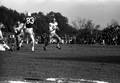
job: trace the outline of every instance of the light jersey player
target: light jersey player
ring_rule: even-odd
[[[3,22],[0,22],[0,39],[4,39],[3,38],[2,30],[1,29],[6,27],[1,23]]]
[[[28,35],[29,35],[32,41],[32,46],[31,51],[34,51],[35,50],[34,46],[35,48],[35,35],[33,31],[34,22],[35,20],[33,16],[32,18],[30,11],[29,13],[28,11],[27,16],[25,19],[25,26],[26,24],[25,32],[25,36]]]
[[[6,51],[6,49],[10,50],[10,47],[4,42],[3,33],[2,35],[2,30],[1,29],[6,27],[4,25],[1,21],[0,23],[0,51]]]
[[[55,17],[52,21],[52,22],[49,23],[49,37],[47,42],[45,42],[44,50],[46,50],[46,46],[47,46],[49,42],[53,37],[57,38],[57,43],[56,47],[59,49],[61,49],[60,45],[59,44],[61,40],[61,38],[56,34],[56,30],[59,30],[58,26],[58,22],[57,24]]]

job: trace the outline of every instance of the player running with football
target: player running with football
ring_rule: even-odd
[[[47,39],[47,41],[45,41],[44,50],[47,50],[46,47],[49,43],[50,41],[53,37],[57,38],[57,43],[56,48],[61,49],[60,45],[59,44],[61,40],[61,38],[56,34],[56,30],[59,30],[58,26],[58,22],[57,24],[55,17],[54,19],[53,17],[52,22],[49,23],[49,37],[45,39]]]

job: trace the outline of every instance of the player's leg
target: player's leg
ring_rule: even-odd
[[[20,41],[19,47],[22,47],[23,46],[23,42],[24,42],[22,38]]]
[[[46,48],[49,44],[51,39],[54,37],[54,33],[50,33],[49,35],[47,34],[45,38],[45,43],[44,50],[46,50]]]
[[[44,45],[43,49],[46,50],[48,50],[45,48],[49,45],[49,41],[50,39],[48,34],[46,34],[44,38]]]
[[[0,39],[3,39],[2,31],[0,29]]]
[[[24,38],[25,38],[24,35],[25,35],[23,31],[20,35],[20,40],[19,47],[22,47],[23,46]]]
[[[13,51],[15,44],[14,46],[15,42],[15,36],[13,35],[9,35],[9,36],[7,40],[9,45],[10,43],[10,51]]]
[[[32,40],[32,51],[34,51],[35,47],[34,49],[35,45],[35,39],[33,34],[30,34],[30,36]]]
[[[8,49],[9,51],[10,49],[10,47],[5,43],[3,43],[4,48]]]
[[[0,41],[0,44],[6,49],[10,50],[10,48],[5,42],[2,38]],[[2,47],[1,48],[2,50]]]
[[[19,46],[20,40],[20,35],[15,35],[16,41],[16,47],[18,48],[16,48],[19,52],[20,48]]]
[[[13,51],[14,47],[14,43],[11,43],[10,50],[11,51]]]
[[[27,31],[30,36],[31,40],[32,40],[32,44],[31,47],[32,47],[31,51],[34,51],[35,49],[35,39],[34,35],[33,28],[27,28]]]
[[[60,45],[61,39],[57,34],[53,35],[57,38],[57,43],[56,47],[59,49],[61,49]]]

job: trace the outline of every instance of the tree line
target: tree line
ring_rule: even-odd
[[[64,16],[60,13],[59,12],[55,12],[51,11],[52,12],[47,13],[47,15],[43,15],[45,14],[43,12],[33,13],[32,14],[33,17],[35,18],[34,31],[36,35],[42,35],[44,33],[48,33],[48,27],[49,23],[52,19],[52,15],[54,15],[54,18],[55,16],[57,23],[58,21],[58,26],[60,29],[61,30],[57,33],[60,34],[62,36],[64,34],[74,34],[77,30],[70,25],[68,23],[68,18]],[[26,13],[20,13],[15,10],[10,9],[5,7],[6,6],[0,6],[0,21],[4,24],[6,28],[3,30],[6,32],[13,32],[13,25],[18,21],[23,22],[26,15],[24,14]]]
[[[33,13],[32,12],[32,16],[35,18],[34,31],[36,36],[41,36],[45,33],[48,33],[49,27],[48,29],[49,23],[52,19],[53,18],[52,16],[53,14],[55,18],[58,23],[58,27],[61,29],[57,33],[62,37],[67,34],[67,35],[76,37],[76,42],[80,44],[88,44],[97,43],[101,44],[103,41],[104,40],[106,44],[120,44],[120,27],[118,21],[114,20],[112,20],[110,24],[109,24],[102,30],[99,29],[101,28],[100,24],[95,25],[92,21],[93,20],[78,18],[76,20],[72,21],[72,25],[71,25],[67,22],[69,21],[67,17],[63,16],[61,13],[57,12],[55,12],[51,11],[45,15],[44,14],[43,12]],[[6,28],[5,27],[4,32],[8,32],[12,33],[13,32],[13,28],[14,24],[18,21],[23,22],[26,15],[24,14],[26,13],[20,13],[15,10],[10,9],[5,7],[6,6],[0,6],[0,21],[1,23],[2,21]]]
[[[99,25],[100,24],[96,25],[91,21],[93,20],[89,20],[88,18],[88,20],[84,18],[85,19],[78,18],[72,22],[73,26],[73,27],[77,28],[78,31],[76,37],[77,35],[77,43],[88,44],[93,44],[97,43],[100,44],[115,45],[120,45],[120,26],[118,22],[118,20],[117,22],[114,18],[103,30],[100,30],[101,26]]]

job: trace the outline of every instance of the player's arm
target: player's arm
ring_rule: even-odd
[[[59,30],[60,30],[58,26],[58,23],[56,23],[56,29]]]
[[[56,26],[56,29],[59,30],[60,30],[59,27]]]

